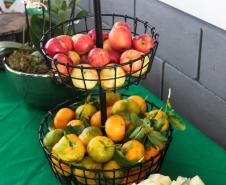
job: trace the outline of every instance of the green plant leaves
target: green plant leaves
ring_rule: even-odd
[[[131,161],[127,160],[123,153],[124,152],[122,152],[118,150],[116,150],[114,154],[113,159],[119,164],[121,165],[119,166],[125,167],[132,166],[139,163],[138,161]]]
[[[84,17],[88,15],[88,12],[84,10],[81,10],[76,16],[76,18],[80,18]]]
[[[174,126],[172,127],[178,128],[176,129],[183,130],[183,132],[186,128],[186,127],[181,118],[175,114],[174,115],[170,115],[169,118],[170,123]]]
[[[152,120],[154,129],[158,131],[160,131],[163,126],[165,121],[167,118],[166,114],[165,117],[164,115],[161,119],[157,120],[154,119]]]
[[[130,135],[129,138],[131,139],[135,139],[141,141],[142,141],[142,140],[145,135],[145,129],[141,126],[137,127]]]
[[[85,128],[85,126],[84,125],[80,125],[72,126],[70,125],[68,126],[64,129],[67,135],[68,134],[74,134],[78,136],[80,135]]]
[[[131,124],[136,127],[141,125],[142,124],[141,119],[136,115],[138,114],[132,113],[125,113],[123,116],[124,120],[125,119]]]
[[[1,41],[0,44],[0,51],[2,51],[2,50],[11,48],[14,49],[20,49],[25,47],[25,45],[21,43],[10,41]]]
[[[147,137],[147,138],[152,145],[155,146],[159,146],[161,150],[163,148],[165,143],[167,140],[168,139],[164,137],[160,132],[156,131],[152,131]]]
[[[40,51],[40,41],[43,35],[43,32],[47,32],[45,31],[49,30],[50,21],[49,20],[49,16],[46,15],[44,21],[42,15],[34,14],[31,16],[30,23],[30,38],[32,43],[38,51],[39,49]],[[57,14],[56,14],[52,12],[51,13],[52,26],[56,25],[60,20]],[[60,28],[59,28],[55,30],[55,34],[58,35],[63,34],[63,30]]]

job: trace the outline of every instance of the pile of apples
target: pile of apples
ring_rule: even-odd
[[[100,74],[100,79],[102,88],[106,89],[123,86],[126,78],[126,73],[130,74],[134,77],[138,77],[146,72],[148,67],[149,59],[148,57],[135,61],[132,65],[124,64],[137,59],[146,53],[148,53],[154,46],[154,40],[147,34],[140,35],[133,37],[131,31],[129,24],[125,22],[115,22],[109,33],[104,31],[102,34],[103,44],[103,48],[97,48],[95,44],[96,42],[96,33],[95,29],[91,29],[87,34],[77,34],[72,36],[62,35],[52,38],[45,44],[45,52],[53,59],[52,64],[53,68],[57,69],[61,75],[67,76],[70,74],[74,86],[83,89],[92,89],[97,85],[99,76],[95,67],[112,66],[114,67],[106,67],[101,69]],[[79,67],[72,67],[75,66],[84,66],[83,70]],[[54,59],[58,61],[56,64],[53,63]],[[123,64],[120,66],[116,64]]]

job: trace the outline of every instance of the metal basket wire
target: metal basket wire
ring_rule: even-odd
[[[90,93],[97,93],[109,91],[115,91],[120,88],[128,89],[130,85],[135,84],[135,85],[139,84],[141,79],[145,79],[148,73],[151,69],[153,61],[158,45],[158,33],[156,33],[155,28],[148,23],[135,17],[131,17],[126,15],[112,14],[101,14],[102,20],[105,20],[111,25],[103,24],[103,31],[109,31],[114,23],[118,21],[122,21],[126,22],[130,25],[133,36],[147,33],[153,38],[154,42],[154,47],[140,57],[134,60],[129,61],[125,63],[117,64],[110,66],[107,65],[102,67],[94,67],[78,65],[65,64],[52,58],[45,52],[44,47],[47,41],[51,38],[59,35],[59,30],[64,30],[64,34],[73,35],[79,33],[87,33],[90,29],[94,28],[94,23],[95,21],[94,16],[91,15],[78,19],[73,18],[54,26],[44,34],[41,40],[40,45],[42,51],[47,60],[52,63],[52,67],[55,74],[54,76],[56,81],[59,83],[65,84],[67,87],[74,88]],[[88,78],[83,75],[85,70],[89,70],[95,72],[95,78]],[[126,66],[131,69],[120,76],[117,75],[117,70]],[[101,78],[101,71],[106,70],[111,70],[111,76],[107,78]],[[77,69],[82,75],[81,77],[75,77],[70,74],[73,69]],[[62,65],[66,67],[68,73],[64,74],[59,71],[57,65]],[[83,87],[76,87],[72,84],[74,79],[83,83]],[[134,71],[132,67],[137,64],[141,61],[141,67]],[[89,82],[93,82],[96,84],[94,88],[89,88],[88,85]],[[112,84],[110,87],[104,87],[105,83]],[[125,81],[123,84],[118,84],[119,80]]]
[[[83,185],[97,184],[98,185],[111,185],[115,184],[124,185],[128,185],[133,183],[137,183],[145,178],[152,173],[158,172],[164,159],[166,153],[170,144],[172,137],[173,130],[171,126],[169,128],[164,134],[167,139],[165,146],[157,155],[144,162],[136,164],[137,165],[127,167],[123,167],[119,169],[106,170],[100,169],[86,169],[86,168],[67,163],[57,158],[51,153],[47,149],[44,145],[43,141],[45,136],[48,131],[48,127],[53,118],[55,114],[60,108],[68,106],[75,103],[79,105],[83,100],[78,101],[78,99],[71,99],[73,100],[68,100],[57,106],[48,112],[45,116],[40,125],[39,130],[39,141],[45,154],[54,173],[57,178],[61,183],[61,184],[70,185],[76,184]],[[159,107],[152,102],[146,101],[149,111]],[[105,173],[111,174],[111,178],[104,176]],[[76,169],[77,170],[81,170],[79,174],[74,173]],[[123,174],[118,177],[118,173]],[[128,96],[127,94],[122,96]]]

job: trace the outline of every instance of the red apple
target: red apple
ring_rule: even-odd
[[[81,63],[84,64],[88,64],[89,63],[88,60],[88,54],[84,54],[86,55],[81,55]]]
[[[64,45],[68,50],[68,51],[73,50],[73,42],[71,37],[67,35],[59,35],[61,36],[57,36],[56,39],[58,39],[58,41],[62,44],[60,45]]]
[[[110,40],[108,39],[104,41],[103,44],[103,48],[108,51],[112,50],[110,42]]]
[[[69,59],[70,58],[73,63],[73,65],[77,65],[80,64],[80,59],[81,61],[80,56],[80,55],[74,51],[69,51],[68,54]]]
[[[82,70],[78,68],[74,68],[71,73],[72,81],[73,85],[78,88],[83,89],[91,89],[95,87],[97,83],[98,79],[98,75],[96,70],[94,69],[83,69],[83,73]],[[92,67],[88,64],[80,64],[77,66]]]
[[[119,64],[120,62],[120,56],[121,56],[119,52],[112,50],[108,51],[108,52],[110,59],[111,62]]]
[[[120,63],[122,64],[132,60],[138,59],[143,53],[136,50],[131,49],[129,50],[128,50],[122,53],[121,57],[120,58]],[[130,65],[130,64],[122,66],[124,70],[130,73],[130,70],[132,71],[131,72],[135,72],[139,71],[142,67],[143,61],[141,60],[140,60],[133,62],[132,67],[131,69]]]
[[[79,54],[85,54],[89,52],[94,46],[94,43],[91,37],[87,34],[77,34],[72,37],[74,48],[75,51]]]
[[[135,77],[139,77],[145,73],[146,73],[148,68],[150,64],[149,63],[150,61],[148,56],[146,56],[144,60],[144,62],[142,68],[143,69],[141,69],[136,72],[132,73],[132,76]]]
[[[134,49],[144,53],[146,53],[150,51],[150,49],[154,47],[154,40],[147,34],[143,34],[145,35],[140,35],[133,38],[133,47]]]
[[[115,22],[113,26],[114,27],[124,27],[128,28],[128,29],[131,33],[131,29],[128,23],[126,22]]]
[[[68,51],[66,47],[62,46],[60,42],[55,38],[51,38],[45,45],[45,50],[47,54],[51,57],[52,57],[56,54],[58,53],[62,53],[67,54],[67,50]]]
[[[109,63],[110,62],[110,58],[108,52],[105,50],[101,48],[95,48],[93,49],[89,52],[88,57],[89,64],[96,67],[100,67],[105,65]]]
[[[52,60],[52,64],[53,68],[58,70],[59,72],[60,73],[66,75],[68,74],[68,71],[70,73],[72,69],[73,68],[69,67],[68,68],[67,70],[66,64],[74,65],[73,64],[73,63],[68,56],[60,53],[58,54],[56,54],[53,59],[54,60],[58,60],[56,61],[55,65],[53,61]],[[59,63],[58,63],[57,62],[61,62]],[[62,63],[61,65],[60,63]]]
[[[96,30],[95,29],[91,29],[88,33],[88,35],[92,38],[94,43],[96,43]],[[108,32],[104,31],[102,33],[102,38],[104,42],[107,38],[108,40]]]
[[[113,27],[109,34],[109,38],[111,47],[115,50],[120,51],[128,49],[130,49],[132,45],[132,36],[130,30],[125,26],[113,26]]]
[[[49,40],[45,45],[45,50],[47,54],[51,57],[53,57],[55,54],[60,53],[67,54],[69,50],[72,50],[73,48],[73,43],[71,37],[66,35],[61,35],[59,36],[58,36]]]

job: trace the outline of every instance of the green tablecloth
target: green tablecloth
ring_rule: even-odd
[[[18,96],[14,88],[8,80],[4,71],[0,71],[0,155],[0,185],[57,185],[59,184],[51,170],[38,141],[38,130],[40,122],[46,112],[31,108],[26,106],[22,99]],[[173,139],[160,172],[173,178],[179,175],[191,177],[197,174],[200,176],[207,185],[226,185],[226,152],[216,144],[196,129],[189,123],[186,120],[187,130],[184,132],[174,131]],[[148,96],[148,99],[154,101],[157,105],[162,105],[161,101],[146,89],[140,86],[132,86],[128,93],[131,94],[138,94],[144,96]]]

